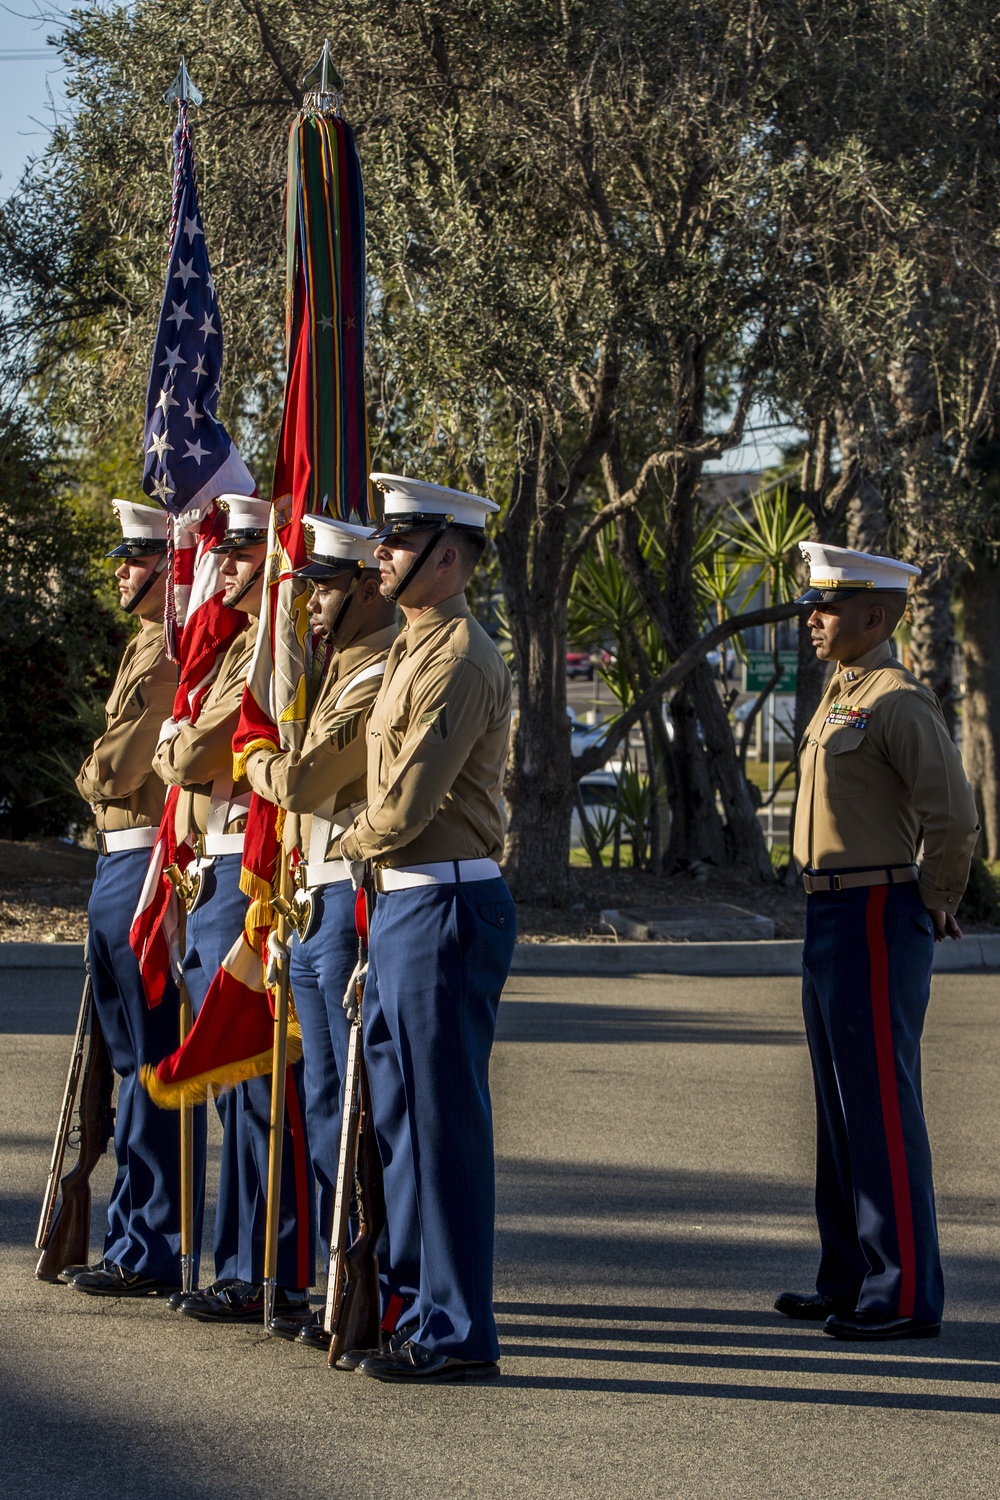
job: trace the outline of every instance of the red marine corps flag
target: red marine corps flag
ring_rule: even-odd
[[[222,369],[221,320],[201,216],[187,107],[202,102],[183,64],[165,100],[178,100],[178,122],[174,137],[174,174],[166,283],[154,347],[146,405],[144,491],[165,506],[173,518],[168,533],[168,569],[165,626],[168,653],[179,662],[179,684],[172,718],[193,721],[230,643],[246,626],[246,615],[222,606],[221,559],[210,550],[225,532],[225,518],[214,502],[224,493],[256,494],[254,481],[224,426],[216,419]],[[170,963],[177,965],[178,911],[176,894],[164,871],[173,864],[184,870],[194,856],[190,842],[178,845],[174,829],[179,788],[168,789],[158,837],[130,933],[150,1007],[161,1002]]]
[[[264,609],[234,745],[234,779],[240,776],[254,747],[297,748],[305,729],[309,639],[304,582],[292,576],[306,561],[303,519],[319,511],[342,519],[371,520],[367,412],[364,389],[365,290],[364,209],[360,166],[352,130],[332,107],[336,101],[325,80],[290,127],[287,199],[286,391],[275,466]],[[155,1100],[166,1105],[204,1096],[206,1084],[226,1084],[271,1071],[273,1016],[264,977],[275,895],[282,867],[282,812],[254,795],[249,809],[241,883],[250,900],[245,932],[226,958],[184,1046],[143,1076]],[[293,1024],[288,1057],[295,1057],[298,1043]]]

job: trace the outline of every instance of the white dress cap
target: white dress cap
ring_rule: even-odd
[[[384,523],[372,535],[376,537],[441,525],[448,516],[452,524],[471,529],[484,529],[487,516],[499,511],[499,505],[488,499],[428,482],[385,473],[371,473],[371,481],[384,495]]]
[[[137,503],[115,498],[110,503],[121,525],[124,539],[166,540],[169,516],[167,512],[160,507]]]
[[[906,592],[911,578],[921,574],[921,568],[893,558],[875,555],[823,543],[806,541],[798,544],[810,567],[809,587],[797,602],[806,603],[829,602],[863,591]]]
[[[108,557],[137,557],[165,551],[169,518],[167,512],[160,507],[113,498],[111,506],[122,528],[123,540],[117,547],[107,554]]]
[[[318,515],[308,515],[303,520],[308,560],[306,567],[296,570],[298,576],[309,578],[328,578],[347,571],[369,568],[378,569],[375,554],[376,542],[372,537],[370,526],[353,524]]]
[[[226,493],[216,497],[216,502],[220,510],[228,513],[227,532],[256,531],[267,532],[271,510],[271,502],[247,495]]]

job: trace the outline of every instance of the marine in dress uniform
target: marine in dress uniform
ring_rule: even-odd
[[[387,1319],[398,1330],[386,1349],[361,1361],[359,1371],[385,1381],[486,1379],[497,1373],[498,1345],[492,1306],[494,1163],[488,1068],[500,996],[509,968],[517,930],[514,905],[498,868],[504,837],[498,806],[509,738],[512,682],[500,654],[468,609],[463,589],[482,551],[486,514],[498,508],[487,500],[394,476],[372,475],[385,492],[385,525],[376,532],[383,594],[399,603],[407,623],[391,650],[368,730],[368,805],[341,840],[341,854],[351,862],[372,861],[376,891],[364,1001],[364,1047],[384,1178],[388,1233],[380,1251]]]
[[[305,1107],[311,1156],[318,1187],[320,1243],[328,1264],[341,1134],[342,1106],[350,1027],[342,1002],[358,957],[351,872],[340,855],[340,837],[366,803],[366,726],[396,633],[394,605],[382,597],[371,529],[314,516],[306,526],[310,560],[297,574],[312,581],[309,608],[316,654],[313,665],[322,667],[302,746],[295,751],[257,750],[248,758],[247,776],[254,791],[287,810],[286,841],[299,848],[297,897],[307,925],[291,939],[290,980],[303,1041]],[[275,1317],[270,1331],[325,1351],[330,1341],[315,1315],[305,1326],[297,1318]]]
[[[225,555],[221,571],[225,586],[223,603],[249,615],[248,627],[230,644],[195,722],[164,721],[153,764],[165,783],[183,788],[177,807],[177,837],[197,835],[199,851],[196,876],[200,889],[187,918],[183,972],[195,1015],[199,1013],[213,979],[244,924],[248,903],[240,888],[243,839],[251,788],[245,780],[234,784],[232,742],[254,649],[262,601],[270,503],[240,495],[224,495],[218,502],[228,512],[226,536],[214,550]],[[266,1222],[271,1081],[269,1076],[248,1080],[220,1093],[216,1101],[224,1132],[214,1237],[215,1281],[207,1288],[171,1300],[177,1311],[203,1322],[259,1322],[263,1320],[263,1262]],[[277,1277],[279,1288],[277,1306],[304,1314],[315,1252],[311,1192],[299,1201],[295,1182],[309,1181],[308,1146],[299,1096],[302,1070],[301,1063],[289,1070],[282,1168]],[[204,1182],[203,1159],[195,1176]]]
[[[179,995],[171,978],[157,1007],[148,1009],[136,957],[129,944],[130,925],[137,905],[163,809],[164,789],[151,764],[159,727],[172,705],[177,683],[176,668],[165,658],[162,625],[167,514],[157,507],[117,500],[111,502],[122,528],[123,540],[109,555],[121,560],[116,572],[122,609],[138,618],[141,628],[126,648],[106,710],[106,726],[76,779],[77,789],[94,810],[99,858],[88,913],[88,954],[96,1009],[119,1082],[114,1144],[118,1168],[110,1200],[103,1260],[91,1268],[68,1267],[61,1277],[78,1290],[97,1295],[135,1296],[166,1291],[180,1284],[180,1158],[179,1117],[157,1109],[138,1082],[143,1064],[155,1065],[178,1045]]]
[[[816,1208],[822,1250],[815,1294],[782,1293],[774,1306],[788,1317],[824,1320],[825,1331],[842,1339],[875,1340],[936,1335],[942,1315],[943,1293],[928,1139],[921,1098],[920,1045],[936,939],[962,937],[954,915],[965,887],[978,829],[974,800],[935,697],[895,660],[888,641],[904,611],[908,579],[919,570],[896,560],[805,542],[811,585],[800,601],[813,606],[808,621],[818,656],[838,664],[801,744],[793,852],[808,892],[802,999],[817,1100]]]

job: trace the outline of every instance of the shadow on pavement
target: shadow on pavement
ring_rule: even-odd
[[[579,1378],[571,1376],[505,1375],[496,1389],[516,1389],[689,1397],[727,1401],[749,1401],[770,1402],[786,1405],[825,1405],[881,1409],[973,1413],[1000,1415],[1000,1399],[937,1393],[839,1389],[835,1388],[752,1385],[731,1383],[646,1380],[611,1377]]]
[[[562,1001],[536,1001],[505,997],[498,1007],[497,1041],[512,1043],[709,1043],[729,1045],[804,1045],[804,1035],[800,1026],[753,1025],[744,1014],[648,1006],[584,1004]]]

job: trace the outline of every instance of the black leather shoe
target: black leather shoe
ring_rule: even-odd
[[[826,1319],[823,1330],[827,1335],[844,1340],[859,1341],[883,1341],[914,1338],[936,1338],[940,1332],[940,1322],[900,1317],[892,1317],[876,1312],[857,1311],[848,1315],[833,1315]]]
[[[67,1285],[73,1282],[76,1277],[86,1272],[98,1271],[106,1269],[109,1263],[103,1258],[101,1260],[90,1265],[69,1265],[63,1268],[55,1279],[59,1282]]]
[[[261,1284],[252,1286],[241,1282],[225,1285],[218,1291],[202,1296],[185,1299],[178,1309],[180,1314],[202,1321],[232,1324],[264,1323],[264,1290]],[[308,1292],[290,1292],[280,1288],[276,1292],[274,1313],[284,1315],[308,1309]]]
[[[780,1294],[774,1304],[774,1309],[787,1318],[814,1321],[822,1321],[834,1314],[850,1315],[853,1311],[854,1304],[843,1303],[819,1293],[807,1294],[785,1291]]]
[[[343,1372],[351,1373],[357,1370],[363,1360],[375,1355],[380,1351],[372,1350],[354,1349],[341,1354],[332,1367]],[[383,1345],[382,1353],[388,1352],[396,1353],[412,1338],[418,1326],[417,1322],[410,1322],[399,1327],[390,1335]],[[327,1348],[329,1344],[329,1338],[327,1338]]]
[[[357,1368],[357,1372],[385,1382],[402,1383],[459,1383],[485,1381],[498,1378],[500,1372],[498,1361],[470,1361],[450,1356],[443,1352],[427,1349],[409,1339],[396,1352],[389,1349],[364,1357]]]
[[[306,1347],[327,1350],[329,1343],[329,1335],[324,1333],[321,1319],[317,1313],[311,1311],[307,1302],[300,1311],[293,1310],[274,1317],[270,1327],[271,1333]]]
[[[234,1286],[246,1287],[247,1283],[240,1282],[235,1278],[227,1278],[213,1282],[208,1287],[186,1292],[179,1290],[170,1294],[166,1299],[166,1306],[173,1311],[179,1311],[183,1302],[195,1300],[203,1300],[207,1297],[215,1294],[227,1287]]]
[[[124,1297],[157,1296],[177,1290],[173,1284],[128,1271],[116,1264],[108,1263],[102,1268],[83,1271],[69,1283],[72,1288],[91,1295]]]

